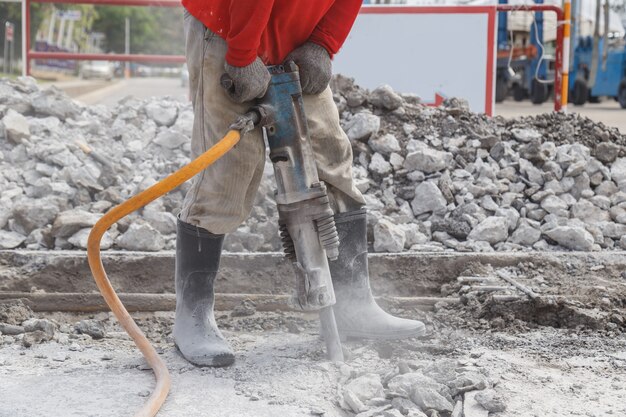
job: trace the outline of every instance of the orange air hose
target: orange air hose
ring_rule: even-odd
[[[152,417],[156,415],[168,395],[171,382],[169,373],[165,364],[121,302],[110,282],[103,267],[100,254],[100,244],[103,234],[117,221],[177,187],[216,161],[238,143],[242,135],[241,131],[232,129],[222,139],[203,154],[164,179],[107,212],[93,227],[88,238],[87,250],[88,262],[97,285],[103,297],[121,325],[133,340],[155,373],[156,381],[156,388],[141,408],[134,417]]]

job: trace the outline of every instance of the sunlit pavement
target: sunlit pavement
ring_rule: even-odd
[[[618,103],[612,99],[605,99],[603,102],[594,104],[588,103],[583,106],[575,106],[571,103],[568,107],[569,112],[577,113],[587,117],[594,121],[604,123],[605,125],[618,128],[622,134],[626,134],[626,109],[622,109]],[[551,102],[547,102],[541,105],[533,105],[530,101],[516,102],[512,100],[507,100],[501,103],[497,103],[495,107],[495,114],[500,115],[507,118],[512,117],[532,115],[553,111],[555,105]]]

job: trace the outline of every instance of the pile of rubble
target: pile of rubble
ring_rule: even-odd
[[[444,359],[436,361],[402,361],[394,368],[381,377],[378,373],[367,373],[356,376],[350,366],[344,364],[341,369],[343,375],[340,406],[346,410],[356,413],[356,417],[373,417],[377,416],[388,417],[437,417],[486,416],[490,412],[502,412],[506,410],[506,404],[503,397],[494,389],[485,369],[477,366],[475,360],[465,360]]]
[[[68,345],[70,350],[82,350],[80,343],[87,340],[96,340],[104,338],[106,333],[103,321],[95,319],[87,319],[76,322],[74,326],[45,318],[36,318],[31,309],[19,300],[0,302],[0,340],[1,344],[20,344],[26,348],[49,341],[55,341],[64,345]]]
[[[594,250],[626,248],[626,137],[615,130],[575,115],[551,114],[508,120],[471,113],[462,101],[450,98],[440,109],[423,106],[415,96],[399,94],[385,86],[370,92],[339,75],[332,83],[343,126],[354,148],[354,176],[367,201],[369,212],[369,236],[375,252],[426,251]],[[81,106],[54,88],[41,90],[31,78],[0,82],[0,248],[60,249],[85,248],[89,229],[104,212],[188,162],[193,114],[190,105],[167,98],[140,100],[128,98],[114,108]],[[185,185],[117,224],[103,239],[103,248],[156,251],[175,247],[175,218],[189,184]],[[273,196],[274,182],[269,162],[253,212],[244,225],[226,238],[226,251],[274,251],[280,249]]]

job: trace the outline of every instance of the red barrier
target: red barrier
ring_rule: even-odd
[[[35,59],[81,60],[99,60],[110,61],[133,62],[174,63],[183,63],[187,60],[181,55],[161,55],[139,54],[91,54],[77,53],[55,52],[37,52],[31,50],[30,27],[30,3],[37,3],[87,4],[99,5],[126,6],[181,7],[180,1],[176,0],[66,0],[25,0],[25,17],[26,37],[25,35],[26,74],[30,76],[30,60]]]

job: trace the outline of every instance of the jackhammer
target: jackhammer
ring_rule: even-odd
[[[333,361],[343,361],[343,353],[332,307],[335,302],[335,297],[327,259],[337,259],[339,240],[325,185],[319,179],[308,130],[297,66],[292,61],[282,65],[270,66],[271,81],[265,96],[253,107],[232,124],[229,131],[217,144],[185,166],[149,188],[110,210],[93,227],[88,240],[88,259],[93,276],[105,300],[122,326],[134,341],[155,373],[157,383],[154,391],[135,416],[155,416],[164,401],[170,389],[170,377],[165,364],[119,300],[104,270],[100,255],[100,239],[112,224],[182,184],[206,168],[234,147],[244,134],[258,126],[264,128],[276,179],[276,199],[279,215],[279,228],[285,254],[292,263],[296,279],[296,289],[291,306],[302,311],[319,311],[322,335],[326,344],[328,358]],[[233,88],[232,81],[226,75],[220,80],[225,89]]]

